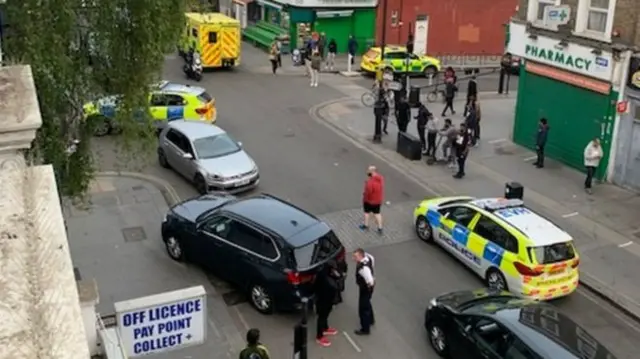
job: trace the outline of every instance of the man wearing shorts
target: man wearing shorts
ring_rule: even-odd
[[[368,230],[370,216],[373,215],[377,226],[378,233],[383,234],[383,228],[381,212],[381,206],[384,199],[384,178],[379,174],[374,166],[369,166],[367,173],[368,177],[365,183],[363,197],[364,223],[360,225],[360,229],[364,230]]]

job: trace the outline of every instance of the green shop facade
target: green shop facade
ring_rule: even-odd
[[[596,177],[606,180],[612,145],[614,141],[614,128],[617,117],[616,108],[619,87],[612,84],[616,63],[611,53],[553,38],[528,33],[526,25],[512,22],[509,27],[509,37],[508,52],[522,59],[519,80],[513,135],[513,142],[534,150],[539,118],[547,118],[550,128],[544,155],[581,171],[585,171],[583,154],[587,143],[598,136],[601,141],[605,155],[597,171]]]
[[[253,6],[259,6],[260,8],[253,19],[254,22],[263,21],[279,27],[286,31],[289,35],[289,41],[291,49],[303,46],[301,41],[312,32],[325,33],[327,40],[334,38],[338,46],[338,53],[346,53],[349,34],[352,34],[358,43],[359,52],[364,53],[375,40],[376,8],[379,0],[254,0]]]

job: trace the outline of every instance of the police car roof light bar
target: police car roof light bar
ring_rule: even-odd
[[[493,211],[502,209],[518,207],[522,207],[525,203],[520,199],[512,199],[498,198],[496,199],[485,199],[481,200],[473,201],[473,204],[484,209]]]

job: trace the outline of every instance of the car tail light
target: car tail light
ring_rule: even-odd
[[[287,280],[289,284],[296,285],[298,285],[306,283],[313,281],[314,277],[314,275],[312,274],[308,274],[302,273],[295,271],[287,270],[286,272],[287,276]]]
[[[519,273],[524,276],[538,276],[540,275],[544,272],[540,270],[533,269],[519,262],[514,262],[514,266]]]
[[[344,247],[343,246],[337,255],[336,258],[338,260],[344,260],[346,255],[346,251]]]
[[[580,262],[579,258],[577,259],[575,259],[571,266],[573,268],[577,268],[579,266]]]
[[[209,109],[205,107],[206,108],[198,108],[195,110],[197,114],[202,115],[206,115],[209,110]]]

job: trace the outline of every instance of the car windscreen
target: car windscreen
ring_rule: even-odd
[[[294,249],[294,255],[298,270],[303,270],[308,269],[317,264],[321,263],[330,259],[334,256],[341,250],[342,246],[339,240],[333,232],[334,231],[329,231],[329,232],[319,238],[319,239],[308,244]]]
[[[200,93],[197,97],[200,101],[206,104],[210,103],[213,99],[213,98],[207,91]]]
[[[571,241],[567,242],[563,242],[545,246],[531,247],[528,248],[530,257],[535,257],[538,264],[549,264],[566,261],[575,258],[576,255],[575,250]]]
[[[205,137],[197,139],[194,142],[195,151],[199,159],[207,159],[225,156],[240,151],[241,149],[237,143],[226,134],[221,134],[215,136]]]

